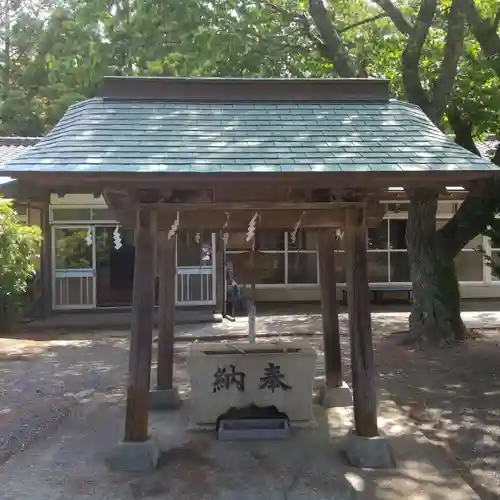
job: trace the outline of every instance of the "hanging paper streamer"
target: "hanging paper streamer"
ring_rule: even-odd
[[[290,238],[292,243],[295,243],[296,241],[297,234],[303,218],[306,212],[304,211],[303,211],[297,222],[294,227],[293,231],[290,234]]]
[[[225,245],[226,246],[227,246],[229,238],[229,234],[228,232],[224,232],[222,235],[222,239]]]
[[[253,216],[250,222],[248,227],[248,231],[246,237],[246,242],[250,241],[254,238],[255,234],[257,218],[258,218],[258,213],[256,212]]]
[[[179,212],[177,212],[177,216],[172,225],[168,233],[168,239],[171,239],[177,232],[179,225],[180,220],[179,216]]]
[[[85,237],[85,241],[87,245],[87,246],[91,246],[93,242],[92,234],[92,230],[93,229],[89,228]]]
[[[121,235],[119,231],[119,226],[116,226],[116,227],[113,232],[113,237],[114,247],[117,251],[118,250],[123,247]]]
[[[220,231],[220,234],[223,235],[226,228],[228,228],[228,225],[230,216],[229,212],[224,212],[226,216],[226,218],[225,222]]]
[[[195,239],[196,243],[200,243],[201,238],[201,234],[200,233],[196,233],[195,235]]]

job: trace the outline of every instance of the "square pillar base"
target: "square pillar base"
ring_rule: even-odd
[[[160,448],[156,440],[149,438],[148,440],[140,442],[124,441],[120,442],[110,456],[107,457],[106,461],[110,469],[114,471],[136,472],[151,471],[156,468],[160,454]]]
[[[368,437],[359,436],[353,430],[346,435],[343,451],[351,465],[360,468],[392,468],[396,466],[391,444],[388,438],[382,436]]]
[[[322,406],[326,408],[341,407],[347,407],[352,406],[353,402],[353,398],[351,389],[346,382],[343,382],[341,387],[336,387],[332,388],[325,385],[320,388],[320,401]]]
[[[150,409],[155,410],[172,410],[179,409],[181,405],[181,400],[178,391],[179,390],[175,387],[171,389],[162,390],[158,388],[150,391]]]

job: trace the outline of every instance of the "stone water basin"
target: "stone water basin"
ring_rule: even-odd
[[[255,405],[261,407],[274,406],[280,411],[286,413],[293,427],[294,422],[309,422],[312,418],[312,399],[317,353],[309,344],[295,342],[258,343],[238,342],[229,343],[196,343],[192,345],[188,360],[188,364],[191,381],[192,423],[196,425],[215,425],[219,417],[231,408],[239,408]]]

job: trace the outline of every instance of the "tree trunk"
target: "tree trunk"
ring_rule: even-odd
[[[453,333],[453,339],[459,341],[465,340],[467,336],[467,329],[461,317],[460,291],[459,286],[455,263],[453,259],[447,258],[443,255],[438,246],[435,253],[438,257],[436,264],[437,280],[438,293],[446,310],[446,314],[449,319]]]
[[[450,106],[447,112],[448,121],[455,135],[455,142],[459,145],[480,157],[480,153],[473,138],[473,126],[470,120],[462,115],[458,109]]]
[[[438,284],[443,277],[450,278],[452,268],[441,261],[436,242],[436,215],[439,190],[415,187],[407,189],[410,202],[406,235],[414,298],[413,306],[410,316],[410,335],[413,340],[429,340],[435,343],[448,343],[454,339],[451,315],[444,298],[442,288]]]

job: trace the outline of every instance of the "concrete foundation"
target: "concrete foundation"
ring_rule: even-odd
[[[391,468],[396,467],[391,444],[387,438],[382,436],[368,437],[359,436],[353,430],[346,435],[343,451],[351,465],[361,468]]]
[[[180,408],[181,404],[181,400],[178,391],[178,390],[175,386],[174,388],[165,390],[159,389],[152,390],[150,393],[150,408],[153,410],[175,410]]]
[[[343,382],[341,387],[330,388],[326,386],[322,386],[320,389],[320,402],[322,406],[326,408],[343,407],[350,407],[353,403],[352,391],[345,381]]]
[[[119,443],[111,455],[107,457],[106,461],[109,467],[113,471],[139,472],[155,470],[160,454],[160,448],[158,444],[154,439],[151,438],[146,441],[140,442],[127,442],[123,441]]]

